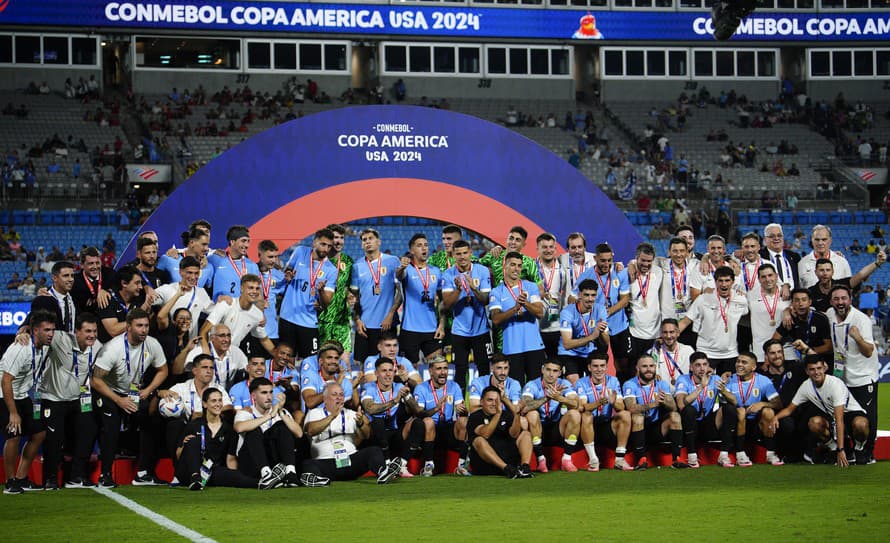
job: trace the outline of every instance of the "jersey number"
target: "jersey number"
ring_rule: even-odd
[[[230,287],[230,294],[235,294],[235,290],[236,284],[235,282],[231,282]]]

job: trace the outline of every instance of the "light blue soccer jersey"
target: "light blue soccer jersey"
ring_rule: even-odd
[[[566,331],[571,332],[573,340],[588,336],[593,332],[599,322],[607,321],[608,317],[604,306],[595,302],[590,311],[582,314],[579,310],[577,303],[565,307],[560,313],[560,332]],[[596,344],[592,342],[574,349],[565,349],[561,337],[558,348],[558,355],[585,357],[596,350]]]
[[[442,292],[451,292],[455,290],[455,279],[462,275],[459,299],[452,307],[453,319],[451,330],[452,335],[463,337],[475,337],[490,331],[487,311],[485,306],[477,300],[468,281],[472,281],[474,287],[481,292],[491,292],[491,271],[483,265],[473,263],[469,273],[469,280],[454,265],[443,273]]]
[[[301,246],[296,248],[288,264],[294,271],[294,277],[287,285],[282,302],[280,317],[296,325],[307,328],[317,328],[318,323],[316,305],[320,283],[324,282],[324,290],[333,293],[336,287],[338,271],[334,265],[326,258],[321,262],[313,258],[313,248]]]
[[[393,304],[395,291],[398,283],[394,273],[400,265],[400,259],[395,256],[380,253],[380,257],[369,262],[366,258],[357,259],[354,264],[351,285],[359,289],[361,312],[361,320],[368,329],[380,329],[382,322],[391,309]]]
[[[537,318],[528,311],[524,310],[522,312],[508,319],[501,325],[503,330],[503,353],[509,355],[540,350],[544,348]],[[509,311],[517,305],[516,300],[523,292],[527,293],[529,302],[539,302],[540,298],[538,286],[531,282],[523,280],[520,284],[510,289],[504,282],[492,289],[489,304],[489,311],[497,309],[503,312]]]
[[[410,264],[405,269],[405,275],[402,282],[404,297],[404,301],[401,330],[413,332],[428,333],[435,332],[438,326],[438,316],[435,302],[437,291],[441,290],[442,282],[442,273],[439,268],[429,265],[424,268],[418,268]]]

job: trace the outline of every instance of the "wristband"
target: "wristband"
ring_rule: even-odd
[[[844,453],[845,451],[845,449],[843,448],[839,448],[834,452],[839,453]]]

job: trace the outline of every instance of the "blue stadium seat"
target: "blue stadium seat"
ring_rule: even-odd
[[[828,222],[833,225],[839,224],[843,224],[845,212],[833,211],[829,213],[829,217]]]
[[[0,225],[9,225],[11,216],[10,217],[10,212],[7,210],[4,210],[0,211]]]
[[[18,225],[32,225],[36,224],[36,220],[37,214],[33,211],[28,210],[26,211],[21,210],[17,210],[13,212],[13,224]]]
[[[828,223],[829,219],[829,213],[825,211],[814,211],[811,215],[810,220],[810,224],[824,224]]]

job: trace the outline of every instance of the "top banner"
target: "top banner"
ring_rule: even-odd
[[[686,12],[666,11],[586,11],[559,9],[533,9],[409,6],[401,5],[300,3],[296,2],[236,2],[223,0],[166,2],[109,2],[102,0],[49,0],[37,2],[30,0],[1,0],[0,5],[0,25],[34,25],[108,29],[210,31],[228,30],[279,33],[307,33],[478,38],[597,40],[608,42],[632,40],[687,41],[711,41],[713,29],[709,14],[703,11]],[[871,12],[809,13],[757,12],[744,20],[733,41],[877,41],[890,39],[890,13]]]

